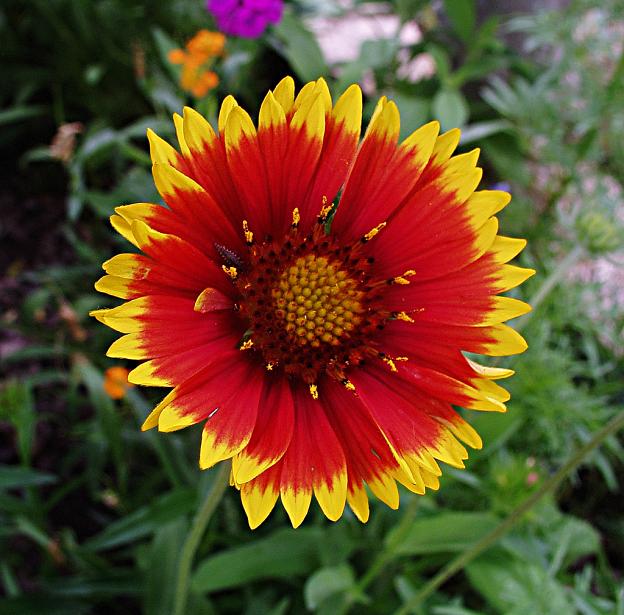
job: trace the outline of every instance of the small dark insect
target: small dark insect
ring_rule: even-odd
[[[223,260],[225,265],[229,267],[235,267],[239,272],[245,269],[245,265],[241,257],[232,250],[220,244],[214,243],[215,248]]]

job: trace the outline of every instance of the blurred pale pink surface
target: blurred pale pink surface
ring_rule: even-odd
[[[306,22],[309,29],[315,34],[327,63],[333,65],[356,60],[359,56],[361,44],[368,40],[398,39],[401,46],[407,46],[417,44],[422,38],[422,33],[416,23],[411,22],[401,25],[398,15],[379,13],[379,4],[362,4],[338,17],[316,16],[310,17]]]

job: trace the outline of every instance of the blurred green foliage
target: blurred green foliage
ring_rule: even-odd
[[[217,64],[221,86],[200,101],[182,92],[166,54],[203,27],[214,27],[199,0],[110,0],[5,0],[0,7],[0,28],[3,87],[0,93],[0,153],[4,161],[0,193],[2,256],[0,359],[0,587],[0,614],[171,613],[179,553],[192,515],[214,476],[197,470],[197,429],[178,434],[140,433],[140,424],[159,396],[156,391],[131,389],[121,401],[110,400],[102,387],[106,348],[115,334],[89,321],[86,312],[109,301],[91,290],[103,260],[127,246],[109,231],[106,220],[116,204],[157,200],[144,134],[149,125],[165,138],[174,138],[170,114],[190,102],[215,121],[218,100],[231,91],[255,112],[267,89],[289,72],[301,82],[325,74],[335,94],[354,80],[368,83],[367,114],[381,92],[398,101],[405,133],[435,116],[444,127],[463,126],[462,148],[478,142],[486,155],[485,184],[509,183],[516,198],[501,222],[505,233],[530,238],[522,262],[539,270],[521,293],[535,298],[536,314],[522,322],[530,350],[514,362],[509,415],[466,413],[486,443],[462,471],[446,469],[441,490],[420,498],[404,492],[399,513],[374,502],[370,523],[363,527],[349,512],[335,525],[314,510],[303,528],[291,530],[280,507],[258,531],[249,531],[235,490],[228,492],[202,541],[192,577],[189,613],[387,613],[399,608],[442,566],[488,532],[624,405],[624,297],[616,281],[607,308],[600,310],[609,281],[574,275],[575,269],[621,263],[624,166],[624,55],[624,12],[620,2],[575,1],[564,11],[515,17],[479,12],[473,0],[372,2],[379,14],[419,25],[421,39],[404,44],[399,35],[363,41],[352,62],[331,62],[309,29],[311,17],[339,19],[344,10],[333,2],[291,2],[281,23],[257,41],[228,40],[226,56]],[[624,524],[619,501],[624,453],[620,437],[612,436],[558,492],[541,501],[513,530],[413,612],[440,615],[624,614]],[[58,127],[69,122],[82,123],[63,160],[49,148]],[[405,65],[423,56],[434,69],[415,80]]]

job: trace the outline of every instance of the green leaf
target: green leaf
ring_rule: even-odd
[[[458,606],[449,605],[447,606],[440,606],[434,607],[432,611],[432,615],[481,615],[481,612],[479,612],[469,609]]]
[[[13,572],[6,561],[2,561],[0,564],[0,576],[3,588],[7,597],[11,598],[16,597],[20,594],[20,587],[16,578]]]
[[[107,218],[114,213],[114,209],[119,203],[141,201],[143,200],[157,204],[160,200],[160,196],[155,188],[151,174],[143,168],[133,166],[119,181],[114,189],[105,191],[89,190],[84,192],[84,199],[99,217]]]
[[[399,43],[398,39],[381,39],[377,40],[367,40],[362,43],[359,56],[357,63],[365,69],[377,69],[387,67],[392,61],[399,48]]]
[[[85,603],[54,598],[46,594],[36,594],[24,595],[13,598],[2,600],[0,598],[0,615],[80,615],[92,612],[91,607]]]
[[[507,615],[551,615],[555,613],[573,613],[574,611],[567,598],[565,589],[540,566],[526,561],[510,558],[508,554],[499,553],[481,557],[467,566],[466,572],[473,587],[498,611]]]
[[[394,0],[394,5],[396,13],[400,18],[403,23],[413,20],[417,17],[418,12],[428,4],[429,0]]]
[[[500,133],[496,135],[493,135],[482,145],[484,154],[487,158],[488,163],[493,166],[498,176],[504,178],[513,178],[514,182],[521,185],[528,186],[533,179],[533,175],[529,172],[529,168],[526,164],[526,156],[521,150],[517,139],[513,136],[506,133]]]
[[[12,423],[17,433],[17,442],[20,459],[23,465],[30,466],[31,451],[36,423],[36,416],[32,386],[26,382],[20,382],[12,380],[6,384],[4,389],[0,391],[0,417]]]
[[[151,504],[141,508],[121,519],[108,525],[101,533],[86,542],[84,546],[87,550],[99,551],[123,545],[145,537],[159,529],[162,525],[190,512],[194,509],[196,502],[196,493],[194,489],[186,488],[180,488],[171,491],[159,497]]]
[[[75,362],[75,368],[81,380],[86,387],[92,404],[96,411],[97,420],[95,424],[98,428],[98,434],[106,447],[111,453],[116,467],[118,480],[122,483],[125,472],[125,456],[121,432],[123,424],[120,414],[118,413],[112,400],[104,390],[102,373],[85,359]]]
[[[233,548],[210,557],[201,562],[192,580],[192,586],[196,592],[212,592],[241,586],[258,579],[281,578],[290,578],[311,572],[319,564],[318,547],[323,540],[324,532],[319,528],[304,528],[299,530],[285,529],[277,531],[266,538],[254,541],[249,544]]]
[[[495,120],[491,121],[487,121],[471,124],[463,128],[460,143],[463,145],[479,141],[499,132],[507,131],[512,129],[511,123],[505,120]]]
[[[304,598],[307,609],[315,611],[324,601],[333,596],[346,592],[354,586],[354,576],[352,568],[345,563],[339,566],[322,568],[309,577],[304,586]]]
[[[28,105],[30,106],[23,105],[0,111],[0,126],[6,124],[25,120],[40,115],[44,115],[46,112],[46,108],[42,105]]]
[[[169,60],[169,55],[170,51],[182,47],[160,28],[152,28],[152,33],[161,62],[166,69],[170,78],[176,83],[179,81],[181,70],[181,66],[172,64]]]
[[[440,512],[429,518],[416,519],[406,537],[396,546],[395,551],[396,555],[413,555],[462,551],[491,530],[496,524],[498,520],[496,516],[490,513],[472,512]],[[386,544],[393,544],[394,531],[390,531],[386,538]]]
[[[430,102],[427,98],[407,95],[402,93],[394,93],[389,96],[395,101],[400,111],[401,123],[401,129],[400,138],[404,139],[428,120],[430,113]]]
[[[66,351],[55,347],[40,345],[32,345],[8,353],[2,357],[4,364],[15,363],[35,359],[57,359],[63,357]],[[22,307],[36,308],[44,305],[49,295],[46,289],[43,294],[38,296],[43,300],[35,306],[29,305],[29,301],[37,292],[31,293],[26,300],[22,303]],[[0,416],[6,417],[3,413],[5,409],[0,404]],[[32,318],[32,309],[29,309],[29,318]]]
[[[341,69],[340,75],[339,77],[332,87],[333,94],[337,97],[349,87],[353,83],[360,83],[367,68],[357,60],[346,64]]]
[[[466,100],[461,92],[454,89],[446,88],[438,91],[434,97],[433,102],[433,113],[435,118],[439,120],[444,131],[457,127],[462,127],[469,116],[469,109]]]
[[[468,82],[487,78],[498,71],[507,67],[509,61],[503,56],[497,56],[489,57],[478,56],[476,59],[468,61],[460,66],[454,73],[452,77],[452,82],[455,87],[459,87]]]
[[[58,597],[73,598],[85,598],[108,597],[117,598],[122,595],[136,595],[140,593],[140,587],[136,580],[136,575],[132,569],[127,568],[123,569],[118,566],[108,571],[97,573],[93,576],[84,576],[80,575],[64,579],[62,583],[47,583],[44,587],[53,597],[53,601],[57,601]]]
[[[67,202],[67,212],[68,218],[72,221],[76,221],[78,218],[82,210],[83,204],[82,198],[79,195],[75,194],[68,197]]]
[[[82,142],[81,146],[77,151],[74,157],[74,161],[78,161],[82,162],[96,155],[101,155],[103,151],[116,145],[119,140],[119,136],[117,132],[110,128],[104,128],[87,134]]]
[[[474,0],[444,0],[445,9],[454,30],[464,42],[469,42],[474,32],[476,21],[476,17],[475,4]]]
[[[408,602],[416,593],[416,591],[409,579],[402,575],[398,575],[394,580],[395,589],[397,593],[401,599],[403,603]],[[414,610],[409,612],[415,612]]]
[[[597,553],[600,548],[600,534],[588,523],[580,519],[565,515],[562,520],[558,520],[552,531],[548,532],[547,538],[554,551],[553,561],[550,568],[556,571],[561,567],[570,565],[580,558]]]
[[[176,576],[180,549],[185,537],[189,525],[185,518],[178,518],[158,529],[155,535],[150,549],[146,573],[144,595],[146,615],[170,615],[173,609],[174,583],[171,582]],[[153,565],[156,561],[158,565]]]
[[[481,436],[483,442],[487,442],[487,446],[479,453],[484,457],[490,456],[499,449],[521,428],[524,423],[524,417],[519,414],[510,417],[505,416],[505,420],[501,420],[500,414],[496,413],[479,413],[471,423]]]
[[[447,50],[439,45],[429,44],[426,48],[426,50],[434,59],[436,66],[437,75],[443,85],[450,79],[451,69],[451,62]]]
[[[305,82],[311,81],[328,74],[328,69],[317,41],[313,34],[307,29],[301,21],[289,11],[285,11],[281,21],[274,27],[273,31],[281,44],[275,45],[276,50],[284,56],[300,79]]]
[[[54,483],[57,479],[54,475],[22,467],[0,465],[0,488],[4,489],[21,488],[33,486],[39,486]]]

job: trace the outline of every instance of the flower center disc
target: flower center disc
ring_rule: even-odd
[[[281,275],[277,285],[271,292],[275,308],[275,315],[281,323],[291,341],[302,346],[309,344],[314,348],[319,348],[322,344],[339,345],[341,337],[352,332],[361,321],[360,314],[364,311],[361,302],[363,294],[358,288],[357,282],[349,277],[348,273],[329,261],[327,257],[309,254],[298,258]]]
[[[249,265],[236,282],[241,295],[240,312],[249,322],[248,333],[242,347],[261,353],[267,369],[281,368],[289,375],[298,376],[308,384],[316,383],[321,372],[326,372],[339,380],[344,380],[347,367],[363,360],[373,330],[381,323],[374,307],[376,295],[369,286],[369,264],[353,246],[339,246],[329,237],[316,233],[308,237],[288,236],[283,244],[269,243],[250,247]]]

